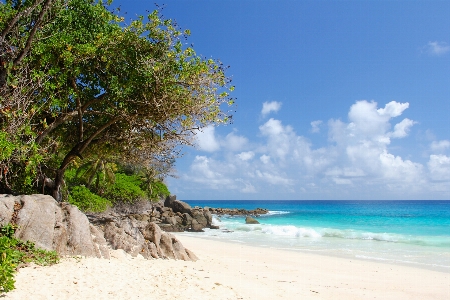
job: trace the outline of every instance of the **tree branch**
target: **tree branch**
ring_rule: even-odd
[[[36,139],[36,143],[39,144],[42,142],[45,137],[61,124],[75,116],[79,113],[78,109],[77,111],[74,111],[61,115],[42,132]],[[81,107],[81,111],[82,113],[88,109],[90,105],[91,105],[102,100],[106,95],[106,93],[105,93],[87,102]]]
[[[83,130],[84,132],[83,125],[83,117],[82,110],[78,88],[76,84],[75,78],[72,78],[71,82],[76,94],[76,102],[78,114],[79,128],[79,141],[82,141],[83,139]]]
[[[36,3],[32,6],[29,8],[17,13],[13,19],[11,19],[11,20],[3,31],[1,37],[3,41],[6,37],[6,36],[11,30],[17,21],[22,17],[27,16],[39,5],[44,1],[42,0],[38,1],[36,1]]]
[[[61,115],[53,122],[37,137],[35,142],[38,144],[40,144],[47,135],[51,132],[57,127],[74,116],[79,112],[76,111],[72,111],[72,112],[65,114]]]
[[[46,0],[42,9],[28,37],[26,44],[24,48],[19,55],[14,61],[13,65],[15,66],[19,64],[28,52],[30,50],[32,41],[35,35],[37,30],[40,25],[45,14],[49,8],[53,0]]]

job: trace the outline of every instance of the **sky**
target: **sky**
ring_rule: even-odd
[[[164,17],[175,20],[181,28],[192,31],[185,47],[191,44],[199,56],[218,59],[230,67],[227,72],[236,88],[232,94],[237,100],[232,124],[226,126],[206,127],[197,136],[196,147],[183,148],[184,156],[176,161],[176,178],[167,178],[169,190],[183,200],[242,200],[387,199],[450,199],[450,1],[308,1],[266,0],[214,1],[208,0],[178,1],[159,2]],[[134,0],[118,0],[114,2],[129,19],[156,9],[154,1]]]

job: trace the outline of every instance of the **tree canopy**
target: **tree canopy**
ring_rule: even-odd
[[[108,9],[108,3],[90,0],[9,0],[0,2],[0,189],[20,191],[47,189],[59,202],[63,197],[61,189],[64,182],[64,174],[74,161],[89,157],[93,161],[103,158],[118,160],[122,163],[162,172],[169,170],[183,145],[191,145],[194,133],[206,125],[230,122],[228,106],[234,104],[228,93],[234,89],[225,73],[226,69],[219,61],[200,57],[185,43],[190,30],[181,30],[170,19],[164,19],[157,10],[126,25],[124,18]]]

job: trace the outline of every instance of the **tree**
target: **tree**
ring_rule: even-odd
[[[41,29],[51,24],[55,12],[61,9],[65,1],[58,0],[32,1],[11,0],[0,2],[0,127],[1,131],[0,138],[0,192],[12,192],[12,185],[14,181],[23,186],[29,186],[36,174],[39,165],[43,160],[47,151],[46,147],[38,147],[35,142],[36,135],[32,127],[34,118],[39,109],[36,99],[37,92],[42,86],[45,78],[37,76],[27,61],[33,47],[37,40],[46,38]]]
[[[77,168],[76,176],[85,182],[87,187],[89,188],[95,180],[95,190],[99,191],[100,184],[103,182],[110,184],[114,183],[115,179],[114,171],[116,171],[117,167],[115,163],[109,161],[103,157],[95,157],[89,160]]]
[[[61,189],[65,170],[78,157],[82,159],[85,152],[90,151],[101,153],[104,148],[111,149],[122,160],[146,165],[153,161],[170,162],[177,157],[180,145],[189,145],[195,131],[208,124],[229,122],[230,117],[222,105],[234,103],[228,93],[230,81],[225,75],[225,69],[219,61],[198,57],[191,47],[184,47],[182,42],[189,32],[179,30],[171,20],[163,19],[156,10],[145,19],[141,17],[125,27],[123,18],[108,11],[102,2],[86,0],[68,0],[65,5],[54,7],[53,1],[25,1],[29,7],[42,7],[40,11],[54,12],[52,19],[46,26],[39,26],[36,35],[46,38],[32,40],[23,61],[30,66],[32,76],[42,81],[41,86],[33,93],[36,110],[32,116],[31,127],[33,141],[39,149],[46,149],[51,155],[38,166],[44,183],[50,188],[55,199],[62,200]],[[31,37],[30,29],[22,26],[17,28]],[[17,12],[8,14],[13,17],[21,14]]]

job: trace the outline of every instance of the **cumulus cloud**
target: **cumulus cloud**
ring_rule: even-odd
[[[445,155],[450,148],[450,140],[433,141],[430,145],[431,153],[428,162],[420,163],[392,152],[390,144],[392,139],[406,139],[417,122],[408,118],[397,119],[407,112],[409,104],[392,101],[381,107],[374,101],[361,100],[354,103],[349,109],[347,120],[332,119],[325,123],[319,120],[311,122],[311,132],[320,126],[322,130],[328,129],[328,144],[317,149],[306,137],[296,133],[292,126],[272,117],[259,127],[259,136],[250,139],[233,131],[223,138],[215,135],[214,128],[208,128],[204,133],[202,149],[214,149],[214,154],[196,156],[191,164],[190,173],[182,178],[200,184],[200,189],[222,189],[225,193],[232,191],[239,193],[255,193],[263,198],[273,193],[273,185],[285,186],[284,192],[312,198],[316,195],[327,193],[327,198],[333,198],[341,191],[350,197],[357,198],[359,194],[375,198],[379,195],[399,195],[397,198],[419,191],[444,190],[446,185],[450,186],[450,157]]]
[[[215,136],[215,127],[211,126],[209,126],[204,128],[199,132],[196,135],[197,140],[197,144],[200,150],[208,152],[212,152],[217,151],[220,149],[220,145]]]
[[[387,116],[391,118],[394,117],[400,116],[403,112],[405,110],[409,107],[409,103],[399,103],[395,101],[392,101],[387,104],[386,104],[384,108],[377,109],[377,112],[382,116]],[[375,104],[377,103],[375,102],[371,102]]]
[[[240,182],[245,186],[240,189],[240,191],[243,193],[255,193],[257,192],[256,189],[251,183],[244,180],[240,178],[235,180],[238,182]]]
[[[395,156],[391,154],[385,150],[379,156],[381,164],[381,171],[385,178],[389,179],[393,179],[397,181],[401,181],[405,183],[419,183],[422,176],[422,165],[418,163],[415,163],[409,160],[404,160],[399,156]]]
[[[247,143],[248,143],[248,139],[246,137],[237,135],[233,131],[226,136],[224,141],[223,144],[224,147],[232,151],[238,151],[244,148]]]
[[[269,152],[272,157],[282,160],[282,161],[286,159],[289,155],[293,155],[297,157],[302,156],[305,152],[309,152],[309,144],[305,138],[297,135],[292,127],[288,125],[283,125],[281,121],[271,118],[264,124],[259,127],[261,135],[267,139],[265,147]]]
[[[450,51],[450,47],[447,43],[443,42],[433,41],[435,42],[429,42],[425,48],[428,53],[432,55],[436,55],[437,56],[442,55]]]
[[[320,125],[322,125],[323,121],[319,120],[315,120],[317,121],[314,121],[310,123],[312,128],[311,127],[311,132],[314,133],[319,133],[320,131]]]
[[[402,138],[407,136],[410,129],[413,125],[417,123],[407,118],[406,118],[394,126],[394,130],[390,135],[391,137],[396,138]]]
[[[268,164],[270,161],[270,156],[266,155],[262,155],[261,157],[260,155],[260,161],[264,164]]]
[[[248,151],[246,152],[242,152],[236,155],[238,158],[244,161],[246,161],[250,160],[254,157],[255,153],[252,151]]]
[[[449,157],[445,155],[430,155],[430,158],[428,164],[428,168],[430,172],[430,176],[432,180],[439,181],[449,181],[450,179],[450,157]]]
[[[262,116],[264,117],[270,113],[273,112],[278,112],[280,109],[282,104],[281,102],[273,101],[271,102],[265,102],[263,103],[263,107],[261,111]]]
[[[446,150],[450,148],[450,141],[446,140],[442,140],[440,141],[433,141],[430,146],[431,151],[435,153],[441,153],[446,151]]]
[[[256,171],[256,176],[260,179],[261,179],[270,184],[277,185],[285,186],[289,186],[294,184],[293,180],[282,176],[278,174],[264,171],[262,172],[259,170]]]

